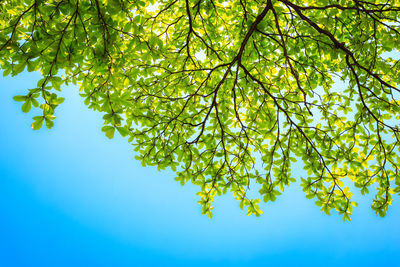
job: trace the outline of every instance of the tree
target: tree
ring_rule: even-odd
[[[252,192],[256,190],[265,202],[272,201],[295,179],[290,164],[300,159],[309,177],[301,178],[301,185],[308,198],[313,198],[320,209],[328,214],[333,207],[349,221],[354,203],[348,185],[353,184],[365,195],[371,187],[377,187],[372,209],[381,216],[385,215],[394,193],[400,193],[399,145],[400,91],[396,86],[400,83],[400,63],[387,52],[398,51],[400,46],[400,1],[362,0],[290,0],[164,0],[160,1],[114,0],[5,0],[0,7],[0,64],[4,75],[16,75],[24,70],[41,72],[43,77],[26,95],[14,96],[14,100],[23,102],[22,110],[27,113],[32,106],[41,108],[41,115],[33,117],[32,128],[52,127],[56,108],[64,100],[55,93],[64,85],[78,84],[85,104],[90,108],[105,113],[102,131],[111,139],[116,131],[129,138],[143,165],[155,165],[160,169],[170,168],[177,173],[176,179],[183,184],[189,181],[201,187],[199,194],[204,214],[211,216],[213,198],[230,190],[248,214],[260,215],[259,200]]]

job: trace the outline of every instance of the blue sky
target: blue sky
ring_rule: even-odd
[[[190,184],[183,186],[173,180],[174,176],[170,171],[159,171],[151,167],[144,167],[135,159],[133,149],[126,140],[118,136],[110,141],[100,130],[102,125],[101,114],[88,110],[75,87],[64,88],[65,102],[58,108],[54,128],[34,131],[30,128],[31,118],[35,113],[24,114],[20,108],[21,104],[12,100],[13,95],[24,94],[26,89],[32,88],[40,77],[36,74],[24,73],[15,78],[0,78],[0,209],[0,266],[268,266],[311,266],[323,264],[327,266],[348,265],[364,266],[399,265],[398,260],[400,253],[400,204],[397,195],[386,217],[380,219],[370,208],[372,195],[365,197],[356,194],[354,198],[360,203],[354,212],[352,221],[343,223],[340,217],[335,214],[328,216],[320,212],[312,200],[308,200],[296,184],[291,186],[276,202],[262,205],[264,214],[259,218],[253,216],[247,217],[230,194],[216,199],[213,220],[201,214],[201,208],[197,203],[196,188]],[[295,169],[296,175],[305,175],[304,171]]]

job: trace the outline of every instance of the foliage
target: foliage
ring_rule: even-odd
[[[361,189],[362,194],[367,194],[372,186],[378,188],[371,208],[381,216],[385,215],[394,193],[400,192],[399,161],[399,104],[400,63],[386,54],[400,48],[400,1],[366,0],[230,0],[164,0],[160,1],[118,0],[5,0],[0,7],[0,63],[4,75],[16,75],[25,70],[42,72],[43,78],[27,94],[13,98],[22,102],[22,110],[27,113],[33,106],[42,109],[42,115],[33,118],[32,128],[38,130],[44,124],[50,129],[53,125],[55,108],[64,101],[56,93],[65,84],[79,84],[84,103],[91,109],[105,113],[103,130],[110,139],[116,132],[129,138],[143,165],[156,165],[160,170],[169,167],[177,173],[177,180],[183,184],[189,181],[201,187],[199,194],[204,214],[211,215],[213,197],[229,190],[248,214],[260,215],[259,198],[251,199],[249,189],[257,190],[265,202],[274,201],[289,184],[295,182],[291,169],[291,162],[301,159],[309,176],[301,179],[301,185],[308,198],[313,198],[327,215],[333,207],[348,220],[356,203],[351,201],[350,183]]]

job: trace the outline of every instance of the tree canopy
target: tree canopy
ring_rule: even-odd
[[[203,213],[211,216],[214,196],[230,192],[250,214],[261,215],[260,200],[273,201],[292,183],[301,178],[302,190],[328,215],[333,208],[348,221],[355,204],[348,186],[355,186],[365,195],[373,187],[375,195],[371,208],[383,217],[392,201],[392,195],[400,192],[399,122],[400,116],[400,63],[393,55],[400,47],[400,0],[370,0],[159,0],[4,0],[0,7],[0,64],[4,75],[16,75],[25,70],[40,71],[43,77],[25,94],[13,98],[22,102],[23,112],[29,112],[32,105],[42,112],[33,118],[32,129],[52,128],[57,106],[65,100],[56,93],[70,83],[79,85],[80,94],[89,108],[103,113],[104,125],[101,130],[111,139],[115,132],[127,137],[134,147],[143,166],[154,165],[161,169],[169,167],[178,174],[176,179],[183,184],[189,181],[201,188],[198,194]],[[308,174],[302,178],[291,172],[291,163],[299,160]]]

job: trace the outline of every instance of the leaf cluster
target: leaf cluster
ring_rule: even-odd
[[[400,90],[396,87],[400,82],[400,63],[387,54],[400,49],[400,1],[288,0],[213,0],[162,0],[158,1],[102,0],[5,0],[0,7],[0,66],[4,75],[16,75],[25,70],[40,71],[43,77],[27,94],[13,98],[22,103],[22,111],[29,112],[32,106],[41,109],[42,115],[33,117],[32,128],[52,127],[56,108],[64,101],[56,92],[69,83],[78,85],[85,104],[91,109],[104,113],[102,130],[109,139],[117,132],[132,143],[143,166],[150,165],[160,169],[170,168],[177,173],[176,180],[183,184],[190,181],[200,187],[199,195],[203,213],[212,216],[214,196],[231,192],[248,214],[261,215],[260,200],[273,201],[296,179],[291,169],[292,163],[301,159],[308,176],[301,178],[301,185],[307,196],[328,215],[333,208],[342,214],[344,220],[349,220],[355,203],[349,190],[349,181],[367,195],[371,186],[376,188],[376,195],[371,207],[378,214],[384,217],[392,200],[392,194],[400,192],[399,161]],[[249,198],[249,190],[259,188],[260,198]]]

